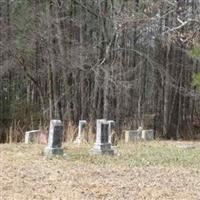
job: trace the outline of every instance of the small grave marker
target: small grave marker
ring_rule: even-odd
[[[154,130],[152,129],[148,130],[142,130],[142,139],[147,140],[154,140]]]
[[[25,142],[26,144],[33,143],[43,144],[47,144],[47,132],[44,130],[33,130],[29,131],[26,131],[25,134]]]
[[[85,141],[84,135],[84,131],[83,131],[87,122],[85,121],[87,120],[80,120],[79,123],[78,130],[78,134],[75,141],[73,142],[79,145],[80,144],[84,141]]]
[[[25,134],[25,143],[27,144],[32,143],[36,141],[37,141],[37,136],[40,130],[34,130],[30,131],[26,131]]]
[[[125,132],[125,142],[127,143],[133,141],[137,141],[141,139],[141,135],[139,131],[138,133],[138,130],[128,130],[126,131]]]

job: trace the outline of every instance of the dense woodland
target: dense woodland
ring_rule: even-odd
[[[0,142],[7,142],[13,137],[20,141],[25,130],[47,125],[50,119],[55,118],[63,120],[66,126],[70,123],[76,125],[80,119],[86,119],[94,128],[95,120],[99,118],[112,119],[116,121],[116,132],[120,135],[124,129],[134,129],[141,125],[145,128],[155,128],[157,137],[172,139],[180,139],[197,138],[200,128],[200,94],[198,90],[198,73],[200,68],[198,44],[200,40],[200,0],[195,0],[0,0],[0,7]]]

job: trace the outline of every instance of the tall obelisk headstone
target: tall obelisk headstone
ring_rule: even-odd
[[[59,120],[51,120],[50,123],[49,133],[48,144],[46,148],[45,148],[43,153],[47,156],[55,154],[56,155],[63,155],[62,143],[63,135],[63,125],[61,121]]]
[[[113,155],[114,153],[113,149],[111,149],[111,144],[109,142],[109,124],[105,119],[101,119],[96,121],[96,142],[90,152],[92,153],[90,154],[108,154]]]

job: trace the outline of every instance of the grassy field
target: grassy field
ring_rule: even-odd
[[[4,144],[0,145],[0,199],[14,199],[18,200],[37,199],[56,199],[92,199],[152,199],[200,199],[200,143],[163,141],[156,141],[152,142],[140,142],[129,144],[119,144],[116,149],[116,154],[113,156],[91,156],[88,152],[92,145],[85,145],[78,147],[73,144],[64,144],[65,157],[58,157],[46,158],[41,155],[44,146],[40,145],[10,144]]]

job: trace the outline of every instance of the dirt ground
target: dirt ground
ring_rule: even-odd
[[[114,200],[123,199],[129,200],[142,199],[161,199],[165,200],[167,199],[182,200],[187,199],[192,200],[196,200],[200,199],[200,169],[195,167],[169,166],[152,165],[146,166],[131,166],[120,164],[115,164],[104,162],[99,163],[94,163],[92,157],[90,162],[84,162],[79,159],[71,159],[66,155],[64,158],[56,157],[50,159],[42,156],[41,152],[44,146],[19,144],[15,145],[5,144],[0,146],[0,199],[5,200],[30,200],[34,199],[41,200],[72,200],[81,199],[85,200],[106,199]],[[88,153],[87,158],[90,159]],[[73,149],[68,151],[74,151]]]

